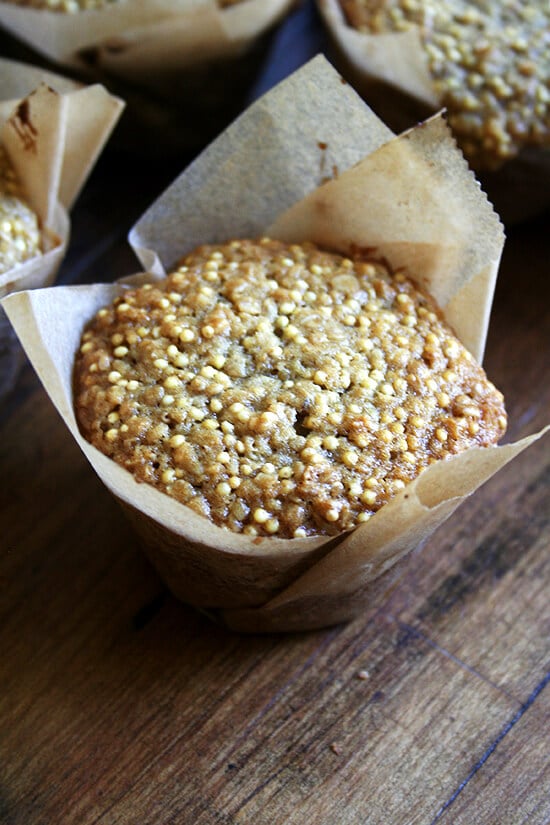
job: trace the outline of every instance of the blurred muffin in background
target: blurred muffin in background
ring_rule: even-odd
[[[0,275],[16,266],[42,253],[41,243],[42,237],[38,217],[28,204],[24,195],[23,187],[4,147],[0,143]]]
[[[401,32],[415,26],[418,30],[434,89],[442,107],[446,108],[448,121],[465,155],[475,169],[493,169],[517,155],[523,147],[547,147],[550,143],[549,84],[550,70],[550,6],[549,2],[520,3],[510,0],[502,2],[474,3],[460,0],[340,0],[349,23],[358,30],[370,34]]]
[[[53,68],[62,66],[80,80],[100,82],[127,102],[127,109],[118,138],[123,148],[143,154],[155,154],[199,149],[223,129],[246,106],[246,97],[264,60],[271,33],[298,0],[140,0],[0,0],[0,26],[32,49]]]
[[[68,13],[75,13],[81,11],[87,11],[97,9],[102,9],[118,2],[126,2],[126,0],[3,0],[3,2],[10,2],[16,5],[23,6],[50,11]],[[216,0],[220,8],[229,7],[245,0]]]
[[[505,223],[509,224],[530,218],[550,207],[550,5],[540,0],[533,3],[451,0],[317,0],[318,8],[335,47],[334,57],[343,75],[396,133],[405,130],[443,108],[458,145]]]
[[[53,282],[66,251],[70,232],[69,212],[118,120],[123,107],[122,101],[111,96],[99,85],[84,87],[33,66],[0,58],[0,261],[0,298],[16,291],[47,286]],[[21,349],[4,312],[0,309],[0,399],[12,388],[21,360]]]

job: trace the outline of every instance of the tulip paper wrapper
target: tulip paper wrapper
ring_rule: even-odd
[[[45,286],[52,283],[66,250],[70,229],[68,211],[79,193],[122,110],[122,103],[97,85],[85,88],[51,73],[12,61],[0,59],[0,73],[2,96],[0,103],[0,138],[23,185],[29,205],[38,216],[43,236],[43,254],[0,274],[0,298],[13,291]],[[2,312],[0,318],[0,358],[11,333]],[[7,373],[13,368],[9,357],[6,364],[0,362],[0,388],[6,389],[9,384]]]
[[[316,58],[249,108],[157,200],[133,229],[129,238],[150,277],[159,278],[185,253],[201,243],[268,235],[288,241],[312,240],[346,254],[353,247],[367,247],[397,266],[406,266],[435,296],[456,333],[480,359],[482,355],[495,278],[503,244],[502,226],[438,117],[396,139],[322,57]],[[71,382],[74,357],[85,321],[125,288],[125,284],[54,288],[10,296],[4,305],[34,366],[73,435],[104,483],[122,504],[141,537],[146,551],[175,595],[200,608],[215,610],[230,627],[248,631],[274,631],[316,628],[356,616],[369,601],[369,585],[438,527],[468,495],[538,436],[501,447],[472,450],[431,466],[365,524],[339,536],[297,539],[257,538],[225,531],[154,488],[135,482],[131,475],[82,439],[74,417]]]
[[[215,0],[119,0],[99,9],[68,13],[21,7],[7,2],[0,3],[0,25],[52,60],[74,68],[87,69],[91,64],[108,72],[127,79],[146,79],[153,72],[161,74],[211,60],[235,56],[242,52],[285,13],[292,4],[292,0],[246,0],[221,10]]]
[[[421,41],[420,28],[413,26],[405,31],[380,34],[369,34],[359,31],[348,24],[342,11],[339,0],[318,0],[319,9],[328,28],[340,49],[358,75],[366,80],[374,80],[382,82],[399,89],[432,109],[437,109],[440,103],[433,86]]]

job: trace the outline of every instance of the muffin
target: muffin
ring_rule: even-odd
[[[69,210],[77,197],[121,113],[123,104],[99,86],[85,88],[49,72],[14,61],[0,59],[0,86],[3,98],[0,102],[0,298],[17,291],[34,289],[51,285],[66,252],[70,231]],[[4,312],[0,308],[0,399],[12,390],[23,358],[20,345]]]
[[[100,82],[126,102],[126,112],[116,136],[118,147],[142,157],[197,152],[223,130],[245,107],[277,24],[289,11],[295,0],[149,0],[0,0],[0,26],[50,62],[66,68],[88,82]]]
[[[3,2],[9,2],[16,5],[56,12],[69,13],[76,13],[82,11],[87,11],[97,9],[102,9],[116,3],[122,3],[126,0],[3,0]],[[245,0],[217,0],[218,7],[223,8],[234,5]]]
[[[434,298],[460,341],[481,361],[505,233],[439,116],[396,138],[324,59],[319,56],[257,101],[175,180],[133,227],[128,238],[144,270],[123,282],[20,292],[2,302],[42,382],[83,454],[130,520],[140,544],[170,590],[177,598],[213,614],[230,627],[251,632],[291,631],[325,627],[369,611],[373,584],[443,524],[463,501],[541,434],[508,445],[471,447],[429,464],[366,521],[340,533],[284,538],[263,528],[275,513],[248,523],[257,535],[227,529],[149,483],[138,483],[133,474],[86,440],[76,420],[75,353],[84,345],[89,356],[95,344],[81,335],[100,308],[105,322],[115,301],[125,315],[133,289],[146,281],[162,281],[183,255],[199,255],[204,271],[201,287],[216,288],[216,274],[231,268],[218,266],[228,238],[277,238],[289,252],[276,253],[281,262],[311,242],[355,263],[357,251],[374,260],[375,274],[391,268],[399,281],[404,269]],[[202,422],[215,416],[213,438],[227,438],[223,451],[212,441],[215,462],[227,468],[227,485],[236,474],[224,455],[240,440],[220,416],[219,403],[242,403],[221,393],[207,396],[206,386],[223,383],[229,362],[201,363],[193,403]],[[151,407],[162,407],[169,425],[171,412],[178,411],[179,388],[173,385],[171,358],[189,355],[190,312],[178,331],[175,318],[164,318],[178,340],[166,339],[166,353],[155,354],[152,372],[160,371],[162,386],[151,386]],[[125,350],[138,345],[139,330],[133,343],[111,337],[99,364],[112,377],[104,397],[105,430],[123,430],[112,441],[127,437],[119,418],[129,410],[109,406],[119,393],[139,391],[123,377]],[[280,296],[290,312],[275,330],[273,347],[288,348],[306,302]],[[302,413],[285,432],[307,438],[313,431],[305,392]],[[259,417],[238,422],[270,427],[272,416],[263,417],[267,393],[250,401],[250,412]],[[157,293],[164,313],[177,316],[177,290]],[[316,453],[332,450],[333,441],[295,459],[317,473]],[[337,353],[352,334],[353,304],[347,308],[342,338],[332,343]],[[210,357],[219,343],[209,330],[194,345]],[[256,371],[259,378],[293,380],[278,371],[279,360]],[[314,328],[312,354],[323,346],[316,310],[310,313]],[[351,440],[344,420],[322,437]],[[242,360],[259,349],[243,329]],[[262,478],[271,477],[275,460],[258,456]],[[197,303],[207,312],[212,295],[196,290]],[[333,357],[324,373],[337,370],[343,380],[345,366]],[[381,380],[370,361],[368,378],[390,384],[388,373]],[[351,385],[333,390],[342,402],[354,389]],[[155,323],[150,340],[170,331]],[[338,531],[341,524],[324,519],[323,528]],[[502,432],[504,412],[499,408],[495,430]],[[383,425],[397,439],[410,434],[390,431],[391,420]],[[257,322],[272,317],[266,312],[256,315],[248,310]],[[245,278],[241,300],[251,295]],[[424,308],[438,316],[428,297]],[[309,386],[314,393],[322,387],[311,380]],[[205,244],[212,252],[192,252]],[[286,441],[278,452],[290,455]],[[197,413],[189,408],[189,424]],[[367,450],[356,442],[353,451]]]
[[[445,0],[439,3],[432,0],[340,0],[347,21],[354,28],[366,34],[377,35],[417,30],[435,94],[441,106],[446,107],[448,120],[461,147],[473,168],[490,170],[498,168],[526,148],[548,148],[550,144],[549,82],[550,72],[550,7],[547,2],[519,3],[509,0],[503,2],[471,3],[464,0]]]
[[[506,420],[502,397],[446,323],[431,298],[401,271],[392,272],[387,264],[325,251],[311,243],[291,244],[265,238],[198,247],[163,281],[126,290],[111,306],[101,309],[85,330],[74,368],[75,413],[82,433],[89,442],[131,472],[137,481],[149,483],[219,526],[253,536],[296,538],[337,535],[366,521],[429,465],[472,447],[494,445],[504,433]]]
[[[4,147],[0,143],[0,275],[24,262],[42,254],[42,236],[38,217],[28,204],[25,198],[22,185]]]

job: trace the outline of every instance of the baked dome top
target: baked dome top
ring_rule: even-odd
[[[82,433],[94,446],[129,470],[138,481],[151,484],[223,527],[248,534],[288,538],[339,533],[367,520],[429,464],[471,447],[496,443],[507,426],[502,396],[444,321],[433,301],[402,272],[392,272],[385,264],[324,251],[310,243],[289,245],[265,238],[203,246],[188,255],[167,279],[124,291],[111,306],[101,309],[85,330],[75,364],[74,391],[76,414]]]

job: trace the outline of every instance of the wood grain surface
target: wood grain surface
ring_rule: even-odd
[[[81,457],[29,366],[25,364],[15,389],[2,405],[0,441],[2,540],[0,562],[0,822],[10,825],[217,823],[370,823],[526,823],[542,825],[550,820],[549,727],[549,506],[550,438],[542,440],[492,479],[428,542],[374,588],[371,609],[351,624],[308,634],[250,637],[232,634],[176,600],[166,590],[142,554],[121,512]],[[491,377],[505,392],[510,417],[509,440],[535,431],[550,420],[550,282],[548,278],[547,215],[510,230],[498,284],[485,365]],[[132,162],[107,152],[74,216],[74,243],[60,277],[66,282],[108,279],[136,268],[123,237],[143,204],[123,198],[115,221],[104,212],[105,185],[122,190]],[[144,177],[144,201],[173,171],[163,167]]]
[[[79,453],[27,362],[13,391],[0,407],[0,825],[407,825],[547,825],[550,821],[550,612],[548,595],[550,580],[550,436],[538,442],[484,486],[433,537],[374,586],[370,608],[352,623],[306,634],[239,636],[173,599],[146,560],[123,515]],[[490,376],[505,394],[510,418],[507,440],[515,440],[550,423],[550,341],[549,214],[510,229],[496,293],[485,364]],[[65,284],[109,280],[137,269],[124,237],[134,220],[190,158],[151,160],[111,148],[100,162],[75,210],[71,249],[59,277]],[[134,185],[136,164],[140,170],[140,190]]]

